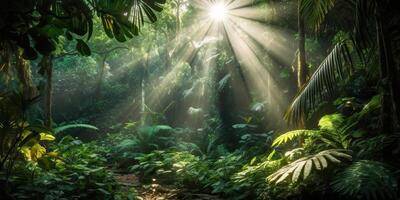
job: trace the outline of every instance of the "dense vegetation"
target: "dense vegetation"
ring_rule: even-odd
[[[237,0],[230,1],[142,0],[14,0],[1,5],[0,11],[0,199],[301,199],[399,199],[400,161],[400,9],[395,0]]]

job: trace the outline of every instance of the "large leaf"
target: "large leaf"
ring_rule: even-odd
[[[319,29],[321,24],[324,20],[328,12],[334,7],[336,0],[300,0],[300,5],[301,13],[302,15],[305,19],[315,30]]]
[[[320,171],[325,169],[329,166],[328,163],[333,163],[340,164],[344,160],[350,160],[353,158],[348,153],[348,151],[341,149],[332,149],[328,150],[322,151],[314,155],[307,156],[299,159],[281,168],[277,171],[269,176],[268,175],[267,181],[278,184],[286,180],[291,177],[291,182],[298,182],[301,176],[305,180],[312,173],[313,169]]]
[[[66,125],[55,128],[54,131],[55,134],[65,131],[69,129],[82,128],[95,130],[99,130],[98,128],[92,125],[86,124],[68,124],[70,125]]]
[[[308,82],[302,89],[293,101],[285,115],[285,119],[294,124],[299,124],[302,118],[307,118],[308,112],[312,112],[318,105],[329,98],[334,96],[336,91],[338,82],[345,80],[351,74],[352,70],[352,61],[349,49],[348,43],[345,41],[336,45],[331,52],[317,69]]]

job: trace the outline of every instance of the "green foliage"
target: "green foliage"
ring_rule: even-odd
[[[20,159],[19,155],[22,155],[26,159],[36,162],[46,154],[46,149],[42,146],[46,143],[55,139],[52,132],[46,128],[42,126],[30,125],[24,117],[27,110],[32,103],[32,100],[26,100],[20,95],[16,93],[10,94],[0,94],[0,172],[7,166],[10,170],[13,166],[14,161]]]
[[[309,23],[316,31],[319,30],[321,24],[324,20],[328,12],[333,8],[335,4],[335,0],[299,0],[301,12],[306,21],[310,22]]]
[[[373,200],[384,199],[397,199],[398,193],[398,184],[396,178],[386,165],[380,162],[368,160],[362,160],[355,162],[341,172],[337,174],[334,181],[332,182],[334,191],[346,197],[354,199],[364,199]]]
[[[297,124],[302,117],[308,118],[308,113],[312,111],[322,102],[330,97],[334,96],[336,90],[338,81],[345,80],[351,74],[352,70],[352,59],[350,54],[349,45],[345,42],[338,43],[314,73],[306,84],[297,95],[291,104],[286,114],[285,113],[285,118],[290,122]]]
[[[98,128],[92,125],[86,124],[70,124],[66,125],[63,125],[59,127],[54,128],[54,133],[58,133],[63,132],[69,129],[83,128],[86,129],[99,130]]]
[[[104,167],[106,159],[96,152],[100,151],[99,147],[93,144],[86,144],[69,136],[61,140],[58,144],[51,147],[52,153],[45,156],[43,160],[37,164],[30,162],[18,162],[14,172],[10,179],[10,188],[9,195],[17,199],[30,199],[34,198],[47,199],[68,199],[72,197],[76,199],[110,199],[116,197],[118,186],[114,179],[112,174]]]
[[[279,146],[293,140],[293,139],[305,136],[314,136],[321,133],[319,132],[321,131],[305,130],[294,130],[281,135],[274,140],[272,144],[272,146]]]
[[[314,155],[307,156],[288,164],[269,176],[268,175],[268,180],[273,183],[280,183],[287,179],[291,177],[291,182],[298,182],[302,174],[303,180],[307,179],[314,169],[319,171],[323,170],[327,168],[329,163],[341,164],[344,160],[351,160],[353,156],[350,156],[346,150],[340,149],[331,149],[329,150],[322,151]]]
[[[56,50],[56,46],[60,39],[60,35],[70,40],[76,39],[77,43],[76,48],[79,53],[86,56],[90,55],[91,51],[87,44],[81,39],[86,35],[89,41],[93,31],[93,18],[97,15],[103,23],[103,27],[107,35],[111,38],[115,38],[121,42],[126,41],[126,37],[131,38],[139,32],[144,22],[145,16],[153,23],[157,20],[155,13],[161,11],[165,0],[144,1],[113,0],[91,1],[87,0],[67,1],[43,1],[27,2],[22,0],[18,0],[10,4],[7,9],[0,9],[1,13],[0,30],[5,34],[1,38],[2,47],[7,47],[6,43],[14,45],[12,41],[24,50],[24,58],[33,60],[37,58],[37,52],[43,55],[48,55]],[[20,26],[15,26],[15,24],[20,24]]]

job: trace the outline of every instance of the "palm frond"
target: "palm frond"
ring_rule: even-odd
[[[61,127],[54,128],[54,132],[55,134],[68,130],[68,129],[81,128],[96,130],[100,130],[98,128],[92,125],[86,124],[68,124],[70,125],[59,126]]]
[[[278,184],[291,177],[291,182],[298,182],[302,174],[304,181],[311,173],[314,169],[320,171],[326,169],[329,165],[329,163],[333,163],[340,164],[344,160],[351,160],[352,156],[348,154],[348,151],[341,149],[332,149],[328,150],[322,151],[316,154],[301,158],[283,167],[274,173],[267,177],[267,179],[269,182]]]
[[[305,136],[311,136],[316,135],[320,133],[320,131],[312,130],[294,130],[281,135],[274,140],[272,144],[272,146],[279,146],[295,139],[296,138],[302,137]]]
[[[295,98],[285,115],[285,119],[289,122],[297,125],[302,117],[306,118],[309,111],[313,111],[320,103],[328,99],[334,95],[336,91],[335,89],[338,82],[344,80],[351,74],[352,70],[352,59],[350,53],[349,46],[346,40],[337,44],[326,58],[314,73],[306,85],[302,89],[299,93]]]
[[[157,20],[156,12],[160,12],[163,8],[163,4],[165,4],[166,0],[97,0],[97,11],[102,22],[104,29],[106,33],[110,38],[114,38],[121,42],[127,41],[127,38],[132,38],[133,35],[138,35],[146,19],[147,19],[152,23]]]
[[[342,172],[338,174],[333,182],[333,189],[340,194],[347,197],[351,197],[355,199],[372,199],[376,200],[381,199],[397,199],[397,195],[398,189],[397,182],[395,177],[387,167],[382,163],[374,161],[368,160],[361,160],[356,162]]]
[[[305,19],[316,31],[320,29],[320,24],[324,21],[327,14],[330,10],[334,7],[336,0],[301,0],[300,2],[301,6],[300,4],[301,13]]]

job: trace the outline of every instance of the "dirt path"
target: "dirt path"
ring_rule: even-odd
[[[140,183],[139,178],[132,174],[121,174],[117,172],[114,172],[115,176],[115,180],[122,186],[124,191],[129,192],[133,187],[137,191],[138,199],[145,200],[222,200],[222,199],[212,195],[192,193],[181,189],[178,189],[172,186],[165,185],[161,185],[156,182],[156,180],[153,180],[153,183],[149,185],[144,185]]]

